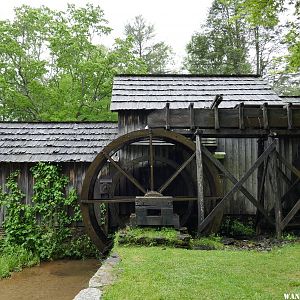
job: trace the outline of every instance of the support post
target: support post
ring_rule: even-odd
[[[243,130],[244,128],[245,130],[244,117],[244,103],[240,103],[239,106],[239,129]]]
[[[262,207],[264,207],[264,203],[265,181],[267,166],[269,157],[267,157],[264,162],[265,163],[261,164],[258,168],[257,177],[257,184],[258,182],[257,189],[257,197],[258,203],[260,203]],[[265,140],[264,138],[259,138],[257,142],[257,157],[259,157],[263,154],[264,150]],[[263,215],[257,208],[256,217],[256,233],[259,234],[261,233],[261,223]]]
[[[292,103],[288,103],[287,106],[287,116],[288,124],[288,128],[290,131],[293,127],[293,120],[292,107]]]
[[[269,123],[268,108],[268,103],[264,103],[262,107],[263,113],[263,119],[264,125],[264,129],[268,130],[269,128]]]
[[[165,129],[168,130],[170,129],[170,103],[167,102],[166,104],[165,111],[165,118],[166,120]]]
[[[195,128],[195,123],[194,108],[194,103],[190,103],[189,107],[190,119],[190,130],[194,130]]]
[[[200,224],[203,222],[204,218],[204,189],[203,184],[204,180],[203,173],[203,163],[202,158],[201,141],[199,131],[196,135],[196,157],[197,177],[197,183],[198,199],[197,203],[198,209],[198,228],[197,233],[199,236],[201,231],[200,228]]]
[[[275,220],[276,236],[278,239],[281,238],[282,232],[281,226],[282,216],[282,207],[280,191],[280,183],[277,165],[277,154],[275,150],[271,155],[270,160],[270,170],[272,173],[272,183],[274,195],[274,202]],[[274,138],[270,137],[269,139],[269,143],[273,142]],[[278,147],[278,139],[275,139],[277,145]]]
[[[216,130],[220,129],[219,118],[219,112],[218,107],[214,107],[214,114],[215,128]]]
[[[153,140],[152,132],[150,129],[149,140],[149,154],[150,160],[149,158],[150,170],[150,190],[153,191],[154,189],[154,157]]]

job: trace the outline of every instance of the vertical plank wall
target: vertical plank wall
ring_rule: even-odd
[[[225,158],[222,162],[229,171],[238,179],[242,177],[257,159],[257,138],[251,138],[241,139],[235,138],[219,138],[216,151],[221,151],[226,153]],[[147,124],[147,117],[148,111],[119,111],[119,134],[127,133],[135,130],[144,129]],[[240,192],[237,192],[229,201],[225,209],[225,214],[255,214],[256,210],[255,206]],[[280,139],[280,143],[278,149],[282,156],[284,156],[290,163],[294,163],[298,158],[299,162],[298,168],[300,168],[300,138],[286,138],[284,139]],[[244,185],[254,197],[257,197],[257,169],[248,179]],[[265,205],[267,209],[273,208],[273,199],[274,194],[268,177],[265,192]],[[230,181],[223,179],[224,189],[224,193],[230,190],[232,185]],[[287,185],[282,181],[280,189],[282,194],[287,190]],[[283,171],[291,178],[291,173],[283,167]],[[163,153],[164,150],[159,150]]]
[[[24,201],[28,204],[32,204],[31,199],[33,192],[33,186],[34,182],[30,170],[34,163],[0,163],[0,186],[3,192],[7,191],[6,185],[6,180],[11,173],[17,170],[20,170],[19,182],[19,186],[22,191],[25,195]],[[68,185],[66,189],[67,194],[69,189],[75,188],[78,195],[78,199],[81,192],[82,185],[85,173],[90,163],[82,162],[69,162],[65,163],[60,163],[59,165],[62,170],[62,174],[66,175],[70,180]],[[0,211],[0,230],[5,217],[5,208],[1,206]],[[78,224],[79,226],[82,224]]]

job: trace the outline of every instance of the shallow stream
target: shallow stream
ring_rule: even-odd
[[[89,259],[87,260],[61,260],[50,262],[45,262],[38,266],[24,269],[23,271],[17,273],[13,273],[10,278],[0,280],[0,300],[70,300],[74,298],[80,290],[87,287],[90,279],[100,266],[100,262],[94,259]]]

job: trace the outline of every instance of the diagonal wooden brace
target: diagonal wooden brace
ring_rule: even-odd
[[[240,190],[260,211],[271,224],[274,224],[274,221],[270,218],[268,214],[264,208],[243,186],[244,183],[255,170],[259,166],[263,163],[266,158],[275,150],[277,142],[275,140],[262,154],[255,162],[252,166],[246,173],[239,181],[216,159],[212,155],[203,145],[202,150],[205,156],[222,172],[223,172],[234,185],[233,187],[214,208],[210,213],[203,221],[200,225],[198,229],[202,231],[210,222],[215,216],[218,212],[224,206],[226,201],[237,191]]]
[[[300,209],[300,199],[299,199],[294,206],[282,221],[280,225],[282,230],[283,230],[295,215]]]
[[[118,171],[121,173],[131,182],[143,193],[146,194],[146,191],[136,179],[130,174],[123,169],[113,160],[111,156],[104,151],[101,152],[104,154],[104,155]]]
[[[281,198],[282,202],[282,203],[286,201],[289,198],[287,197],[290,192],[297,186],[298,183],[299,185],[300,179],[300,178],[297,178],[292,184]]]
[[[280,161],[292,172],[299,178],[300,178],[300,170],[299,170],[290,163],[284,158],[276,151],[276,154],[279,160]]]

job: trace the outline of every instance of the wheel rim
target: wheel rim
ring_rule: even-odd
[[[173,143],[179,145],[194,155],[195,151],[195,145],[193,141],[179,134],[161,129],[155,129],[153,130],[143,130],[135,131],[119,137],[106,146],[96,157],[88,169],[83,184],[81,198],[82,200],[93,199],[96,180],[99,173],[107,162],[115,153],[129,145],[149,138],[149,161],[150,173],[149,171],[150,189],[154,189],[154,168],[156,156],[154,159],[152,140],[160,140]],[[98,248],[103,252],[109,249],[112,242],[110,238],[97,221],[94,204],[82,201],[81,204],[81,208],[83,220],[87,233]],[[217,179],[217,169],[203,156],[204,170],[208,177],[208,181],[211,189],[216,196],[220,193],[220,186]],[[137,183],[137,187],[145,194],[147,190]],[[162,192],[168,187],[166,187],[160,192]]]

